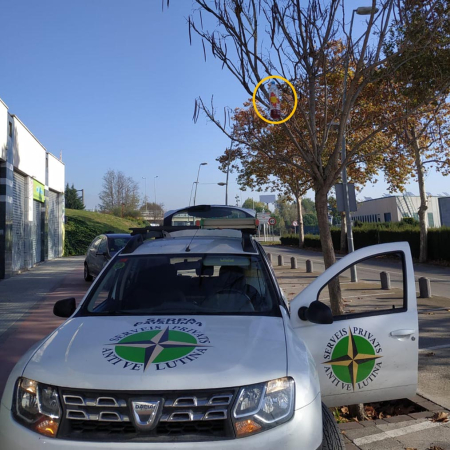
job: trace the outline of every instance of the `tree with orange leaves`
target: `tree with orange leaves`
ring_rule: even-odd
[[[408,112],[386,107],[393,98],[385,88],[387,82],[405,63],[403,48],[394,42],[387,53],[385,47],[391,28],[402,26],[403,3],[396,0],[372,1],[364,32],[358,36],[352,36],[346,10],[343,0],[305,0],[288,0],[281,2],[274,0],[193,0],[197,7],[188,20],[190,35],[193,30],[202,40],[204,53],[206,58],[205,41],[214,56],[231,73],[250,96],[260,80],[269,75],[278,74],[294,83],[299,97],[299,105],[292,119],[280,125],[259,125],[260,120],[250,120],[238,133],[229,132],[226,113],[224,121],[220,121],[213,105],[207,106],[202,99],[197,99],[195,118],[201,110],[225,133],[246,149],[261,143],[269,145],[259,150],[275,163],[291,166],[310,179],[314,192],[325,268],[336,262],[328,220],[327,203],[328,192],[340,177],[344,167],[368,175],[382,158],[389,142],[389,126],[399,122],[435,97],[436,92],[444,90],[450,82],[450,72],[440,71],[433,94],[425,95]],[[416,18],[411,39],[418,44],[407,46],[409,54],[426,54],[433,41],[422,41],[420,30],[427,30],[427,37],[439,31],[440,20],[433,20],[431,9],[424,11],[429,16]],[[338,314],[343,310],[338,281],[329,285],[331,306],[334,314]],[[289,151],[276,152],[276,137],[281,134],[291,141]],[[261,106],[268,107],[267,89],[263,85],[255,97]],[[342,161],[341,154],[344,136],[348,136],[346,157]],[[286,91],[283,96],[292,109],[293,102],[292,92]],[[346,85],[339,83],[348,66],[349,71]],[[353,12],[365,14],[368,8],[359,8]],[[434,67],[441,67],[439,58],[433,60]],[[341,50],[335,45],[341,41],[345,43]],[[426,0],[431,3],[443,0]]]

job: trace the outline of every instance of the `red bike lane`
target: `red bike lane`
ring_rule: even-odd
[[[0,344],[0,398],[9,375],[14,366],[25,352],[34,344],[47,336],[65,320],[53,315],[53,306],[55,302],[63,298],[74,297],[78,304],[91,284],[83,280],[83,268],[81,264],[79,269],[77,268],[63,278],[61,283],[41,301],[30,310],[26,316],[16,323],[1,337]]]

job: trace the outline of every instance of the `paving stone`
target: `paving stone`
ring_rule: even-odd
[[[419,405],[428,410],[430,410],[435,407],[437,407],[440,405],[437,405],[434,403],[428,400],[425,400],[421,402],[418,402]],[[440,408],[442,408],[441,406]]]
[[[409,414],[409,416],[413,418],[414,419],[428,418],[433,416],[434,412],[430,411],[425,411],[421,412],[418,412]]]
[[[389,438],[376,442],[375,442],[368,444],[362,444],[358,447],[363,450],[405,450],[405,446],[400,443],[394,439],[390,438]]]
[[[375,427],[376,425],[376,421],[365,420],[365,421],[360,422],[360,424],[364,427]]]
[[[435,446],[445,450],[450,450],[450,428],[445,425],[441,425],[434,428],[407,434],[407,435],[396,437],[397,440],[403,444],[404,448],[410,447],[420,449],[429,449]]]
[[[423,397],[417,394],[413,396],[408,398],[408,400],[412,401],[414,403],[418,403],[426,400],[428,400]]]
[[[409,418],[409,420],[401,422],[397,422],[380,424],[378,427],[378,429],[384,432],[386,431],[390,431],[406,427],[410,427],[414,425],[420,424],[422,422],[426,422],[429,420],[425,419],[418,419],[416,420]]]
[[[350,429],[345,431],[346,436],[351,440],[353,441],[356,439],[363,437],[379,434],[382,433],[380,429],[376,427],[360,427],[360,429]]]
[[[339,427],[341,430],[345,430],[358,429],[362,427],[360,423],[358,422],[350,422],[346,423],[341,423],[340,422]]]
[[[413,418],[406,415],[398,415],[400,416],[395,416],[388,418],[384,419],[389,423],[396,423],[409,421],[414,420]]]
[[[346,450],[360,450],[360,448],[356,446],[356,445],[351,442],[347,443],[346,444]]]
[[[385,419],[377,419],[373,421],[375,424],[376,425],[384,424],[387,423]]]
[[[431,411],[435,412],[439,411],[440,413],[441,411],[444,412],[449,411],[447,410],[441,406],[436,404],[435,403],[433,407],[428,408],[430,412]]]

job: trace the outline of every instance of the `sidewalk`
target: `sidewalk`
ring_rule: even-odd
[[[28,271],[4,280],[0,280],[0,343],[4,333],[15,323],[28,313],[33,306],[37,304],[58,286],[59,286],[65,277],[82,266],[84,257],[79,257],[61,258],[42,263]],[[20,292],[20,296],[16,294]]]
[[[412,400],[430,410],[423,412],[370,421],[344,423],[339,425],[344,437],[347,450],[429,450],[450,450],[450,422],[435,422],[430,419],[436,411],[443,411],[442,408],[418,396]]]

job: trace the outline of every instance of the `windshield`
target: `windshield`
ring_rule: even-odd
[[[204,210],[195,210],[195,207],[179,211],[165,218],[165,222],[167,225],[178,226],[193,226],[197,224],[197,222],[204,218],[219,219],[217,218],[223,219],[228,218],[232,219],[254,217],[249,213],[239,209],[227,206],[223,207],[219,206],[214,206]]]
[[[186,257],[177,255],[138,255],[118,258],[109,267],[107,271],[93,288],[80,313],[89,315],[102,314],[120,315],[133,314],[248,314],[279,315],[279,307],[266,271],[259,257],[243,255],[204,254]]]
[[[125,237],[114,237],[116,238],[109,237],[108,240],[108,246],[110,254],[112,255],[116,253],[126,245],[129,240],[130,240],[131,236],[127,236]]]

